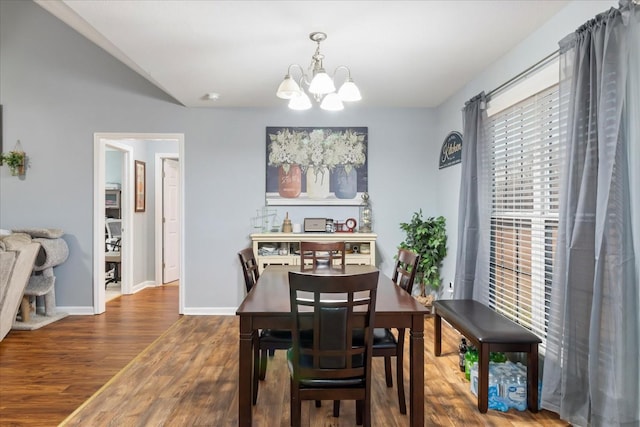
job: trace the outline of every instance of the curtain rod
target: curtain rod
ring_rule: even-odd
[[[547,64],[556,58],[559,54],[559,50],[556,50],[536,63],[502,84],[489,92],[488,92],[486,96],[489,100],[493,94],[494,95],[509,87],[520,80],[525,77],[532,72],[538,69]]]

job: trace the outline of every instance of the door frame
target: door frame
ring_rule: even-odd
[[[122,178],[120,204],[121,218],[121,252],[122,252],[120,273],[122,294],[131,293],[132,274],[131,273],[133,246],[131,229],[132,219],[131,208],[133,201],[131,195],[131,177],[133,176],[132,159],[133,148],[119,142],[114,138],[100,137],[96,133],[93,138],[96,149],[94,160],[94,274],[94,314],[100,314],[106,310],[105,273],[105,255],[104,244],[105,216],[106,152],[108,147],[122,152]]]
[[[99,314],[106,311],[105,276],[104,232],[105,226],[105,169],[106,147],[109,145],[124,152],[123,185],[122,184],[121,204],[123,252],[124,256],[121,261],[122,269],[122,293],[131,293],[133,288],[133,217],[133,199],[132,182],[134,170],[133,148],[117,141],[138,141],[171,140],[178,142],[178,159],[184,159],[184,134],[128,133],[94,133],[94,216],[93,275],[94,314]],[[184,226],[184,181],[185,169],[180,161],[179,176],[180,181],[179,186],[180,198],[178,207],[180,219],[180,245],[179,302],[178,306],[179,314],[184,314],[184,298],[186,282],[184,268],[185,233]],[[156,278],[155,286],[161,285]]]

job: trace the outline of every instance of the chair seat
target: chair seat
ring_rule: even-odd
[[[352,377],[354,378],[328,379],[307,379],[301,378],[299,381],[301,387],[316,387],[329,388],[334,387],[339,388],[352,387],[362,387],[365,383],[365,377]],[[300,359],[300,367],[311,367],[313,363],[313,357],[303,355]],[[287,350],[287,358],[288,366],[292,376],[294,371],[292,360],[293,352],[291,348]],[[362,355],[354,356],[352,362],[354,367],[362,367],[364,361]]]
[[[292,338],[291,337],[291,331],[287,330],[271,329],[263,329],[260,333],[260,341],[263,343],[287,343],[290,347]]]
[[[395,336],[390,329],[384,328],[374,328],[373,337],[373,341],[372,345],[373,349],[395,349],[397,346],[397,340]],[[354,334],[354,344],[359,345],[363,343],[362,333],[361,329]]]
[[[383,348],[395,349],[397,345],[397,340],[391,330],[386,328],[375,328],[373,335],[373,343],[372,345],[374,349]]]

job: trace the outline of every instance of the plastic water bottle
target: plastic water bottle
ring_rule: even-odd
[[[459,367],[461,372],[465,372],[465,357],[467,350],[467,345],[466,338],[462,337],[461,340],[459,347]]]
[[[506,388],[506,398],[510,407],[512,407],[520,411],[525,411],[527,408],[527,391],[526,376],[524,376],[520,373],[517,373],[510,376],[507,381]]]
[[[470,372],[474,362],[477,362],[478,358],[477,350],[476,350],[474,346],[469,346],[465,355],[465,378],[470,381]]]

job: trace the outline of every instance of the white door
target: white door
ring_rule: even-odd
[[[167,283],[179,280],[180,252],[179,244],[180,240],[179,232],[180,228],[179,215],[179,161],[171,159],[163,159],[163,283]]]

